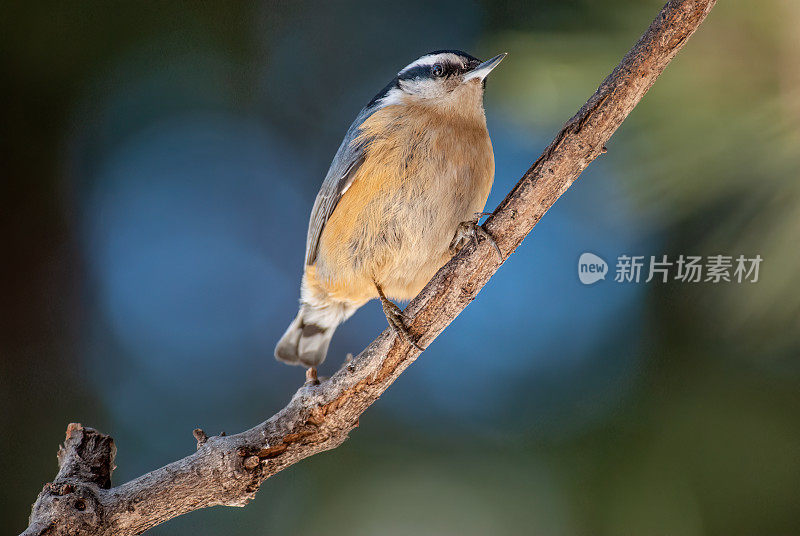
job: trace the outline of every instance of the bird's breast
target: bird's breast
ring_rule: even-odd
[[[320,252],[328,273],[351,273],[351,279],[363,274],[381,282],[389,294],[401,299],[413,296],[449,257],[448,247],[458,225],[483,209],[493,181],[494,162],[491,144],[482,114],[474,120],[451,119],[407,106],[389,106],[373,114],[360,128],[367,141],[363,162],[351,186],[342,198],[324,229],[320,244]]]

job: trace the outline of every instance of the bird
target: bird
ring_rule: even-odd
[[[405,342],[422,351],[407,328],[402,310],[392,300],[409,300],[420,291],[435,273],[470,240],[488,239],[503,260],[495,241],[479,224],[494,178],[494,153],[486,122],[483,99],[487,76],[507,56],[505,52],[483,62],[461,50],[439,50],[425,54],[405,67],[360,111],[341,142],[314,203],[309,221],[299,311],[275,347],[275,359],[288,364],[305,366],[307,382],[318,383],[316,369],[324,361],[335,329],[370,299],[380,299],[388,324]]]

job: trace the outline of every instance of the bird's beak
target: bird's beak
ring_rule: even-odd
[[[464,75],[464,82],[474,79],[484,80],[488,75],[507,55],[507,53],[502,53],[480,64],[472,70],[468,72]]]

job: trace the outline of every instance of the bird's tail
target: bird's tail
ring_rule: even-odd
[[[303,303],[300,308],[299,313],[289,326],[275,348],[275,355],[276,359],[288,364],[315,367],[321,364],[325,359],[332,336],[337,326],[353,314],[356,308],[343,304],[328,304],[320,306]]]

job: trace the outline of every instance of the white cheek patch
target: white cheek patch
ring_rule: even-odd
[[[425,79],[421,80],[416,80],[408,84],[408,91],[422,98],[432,98],[443,95],[443,88],[440,82],[430,79]]]
[[[422,98],[431,98],[441,96],[442,92],[442,88],[434,80],[424,79],[414,79],[416,80],[399,81],[399,87],[391,89],[379,102],[379,107],[381,108],[386,106],[397,105],[406,103],[406,98],[411,95]]]
[[[393,88],[379,101],[381,107],[393,105],[402,104],[404,95],[405,95],[404,91],[399,88]]]
[[[400,81],[400,86],[402,93],[411,94],[424,98],[431,98],[439,95],[442,93],[442,89],[436,80],[430,79],[412,79],[414,80]]]

